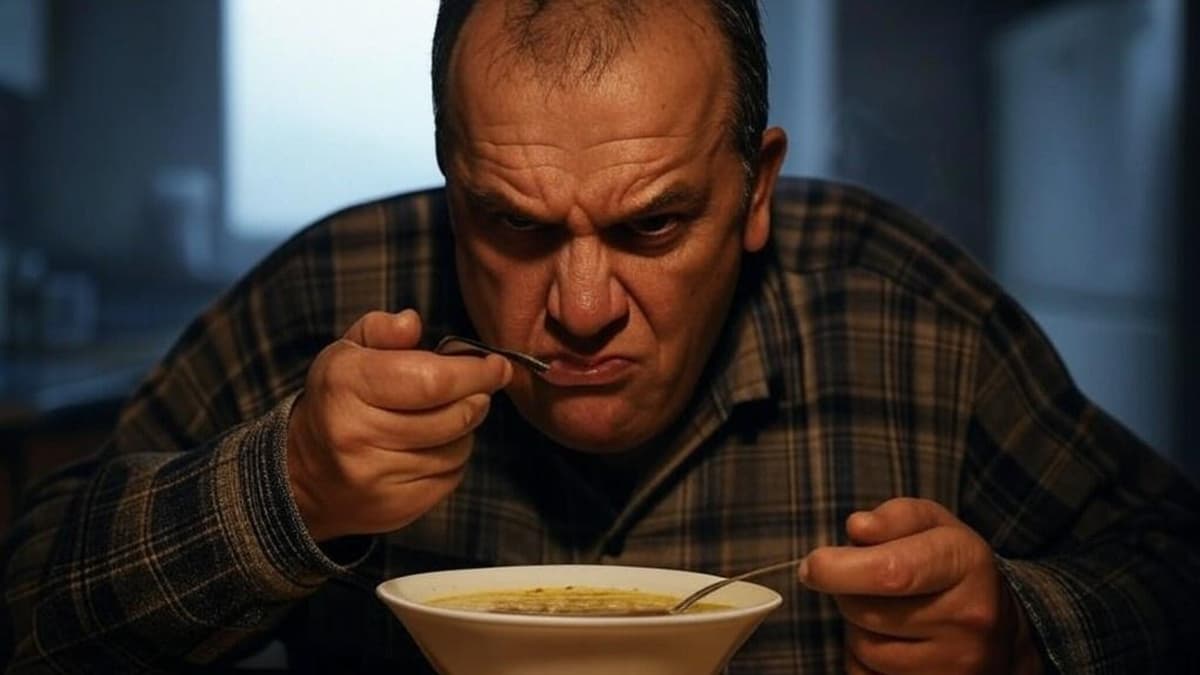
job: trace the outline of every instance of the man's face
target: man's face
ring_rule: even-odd
[[[670,19],[659,8],[643,14],[632,39],[602,76],[565,84],[540,76],[536,66],[507,52],[502,2],[481,2],[463,28],[451,68],[451,138],[443,161],[455,230],[458,271],[467,310],[482,339],[495,344],[532,353],[553,363],[548,382],[519,370],[507,392],[523,415],[552,439],[583,452],[615,452],[637,447],[666,429],[690,399],[727,314],[743,251],[760,248],[767,238],[769,196],[782,154],[782,131],[771,131],[778,157],[766,162],[747,200],[747,177],[728,130],[730,70],[715,27],[696,3],[682,3]]]

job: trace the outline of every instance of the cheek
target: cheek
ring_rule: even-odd
[[[691,348],[697,334],[706,333],[708,324],[724,306],[724,298],[732,288],[737,268],[738,250],[721,243],[703,242],[709,246],[696,248],[672,259],[645,259],[632,266],[623,281],[634,303],[642,312],[660,340],[672,341],[683,338]]]
[[[543,313],[552,273],[552,267],[544,262],[518,261],[499,255],[481,245],[461,244],[456,247],[457,274],[469,317],[482,338],[511,346],[522,346],[531,328]]]

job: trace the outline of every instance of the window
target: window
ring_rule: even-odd
[[[224,6],[224,37],[226,216],[230,229],[238,235],[280,237],[335,209],[379,196],[443,183],[435,162],[429,72],[431,40],[438,0],[353,0],[335,3],[324,0],[226,0]]]

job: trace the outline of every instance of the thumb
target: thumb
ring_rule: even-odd
[[[937,527],[956,524],[958,519],[945,508],[932,500],[901,497],[891,499],[869,511],[859,511],[850,515],[846,523],[846,530],[852,542],[858,545],[874,545],[914,534]]]
[[[412,349],[418,345],[422,330],[421,320],[418,313],[411,309],[405,309],[397,313],[378,311],[369,312],[361,317],[347,329],[343,338],[364,347],[374,349]]]

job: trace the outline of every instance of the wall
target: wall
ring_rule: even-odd
[[[21,140],[26,134],[27,122],[25,111],[26,106],[24,101],[11,91],[0,87],[0,242],[2,242],[26,208],[22,200],[23,193],[21,171],[24,161]]]
[[[39,0],[2,0],[0,4],[0,244],[6,243],[9,232],[22,217],[27,207],[23,199],[25,182],[23,178],[24,154],[23,140],[28,134],[27,101],[41,90],[44,77],[44,41],[45,5]],[[0,258],[6,258],[7,246],[0,246]],[[4,277],[5,264],[0,264],[0,278]],[[5,287],[0,282],[0,292]]]
[[[836,136],[832,173],[869,186],[932,221],[982,261],[990,260],[990,202],[987,189],[985,69],[980,47],[990,26],[984,9],[989,3],[968,3],[927,0],[882,3],[875,0],[841,0],[837,3]]]
[[[1030,20],[1065,8],[1114,6],[1114,2],[1042,0],[981,0],[970,3],[923,0],[880,2],[872,0],[800,0],[766,2],[767,24],[777,120],[790,124],[793,150],[821,146],[815,172],[864,184],[933,222],[996,273],[1031,309],[1049,332],[1084,391],[1176,460],[1197,462],[1195,429],[1196,386],[1173,385],[1171,376],[1197,382],[1195,319],[1185,299],[1196,297],[1194,264],[1181,262],[1176,307],[1169,303],[1170,246],[1162,238],[1175,236],[1178,251],[1198,251],[1191,228],[1180,226],[1178,234],[1154,207],[1172,204],[1170,168],[1157,161],[1157,176],[1144,175],[1166,127],[1152,120],[1151,96],[1166,92],[1159,82],[1132,96],[1115,87],[1062,123],[1073,132],[1103,113],[1120,120],[1077,148],[1054,142],[1065,135],[1030,117],[1057,162],[1076,166],[1049,178],[1079,177],[1091,194],[1131,196],[1104,176],[1104,167],[1130,172],[1144,184],[1119,208],[1099,209],[1105,219],[1056,218],[1053,214],[1078,212],[1081,201],[1062,200],[1053,181],[1040,180],[1046,197],[1017,219],[994,176],[1021,139],[992,137],[998,125],[997,81],[1005,76],[993,64],[990,45]],[[1012,271],[1037,262],[1057,279],[1068,266],[1083,273],[1085,283],[1039,285],[1048,292],[1032,297],[1028,281]],[[1094,58],[1124,58],[1119,45],[1101,43],[1082,66],[1103,69]],[[1095,162],[1087,158],[1106,148],[1128,155],[1121,161]],[[1153,288],[1126,273],[1131,264],[1155,276]],[[1037,64],[1032,72],[1053,78],[1053,63]],[[815,10],[827,25],[817,28],[803,19]],[[1042,161],[1016,173],[1028,177],[1047,167]],[[1191,11],[1193,52],[1196,33],[1195,3],[1185,3]],[[1059,84],[1048,93],[1076,96]],[[1199,222],[1200,218],[1185,214],[1179,222]],[[1045,91],[1032,102],[1048,100]],[[1194,168],[1179,175],[1197,176]]]
[[[47,41],[48,59],[43,91],[32,103],[27,153],[30,191],[27,220],[18,235],[29,243],[56,248],[57,253],[118,274],[129,268],[128,261],[147,240],[146,202],[151,181],[163,167],[194,166],[216,175],[220,165],[220,2],[183,0],[132,2],[60,0],[50,5]]]
[[[1173,249],[1176,261],[1174,316],[1175,320],[1173,334],[1177,367],[1173,397],[1175,418],[1176,459],[1188,469],[1193,477],[1200,481],[1200,338],[1200,310],[1200,267],[1195,258],[1200,249],[1200,190],[1195,189],[1200,183],[1200,2],[1183,2],[1184,24],[1184,45],[1180,152],[1178,158],[1178,180],[1176,187],[1179,198]]]
[[[788,133],[789,147],[783,170],[786,175],[829,175],[834,144],[836,104],[836,85],[835,81],[837,0],[762,0],[761,7],[769,64],[769,124],[782,127]]]
[[[1080,388],[1162,452],[1173,452],[1171,395],[1174,359],[1171,350],[1171,236],[1175,198],[1173,192],[1179,98],[1178,7],[1174,0],[1123,0],[1072,4],[1031,15],[1000,36],[993,45],[996,147],[994,200],[997,207],[996,269],[999,277],[1037,319],[1059,349]]]

